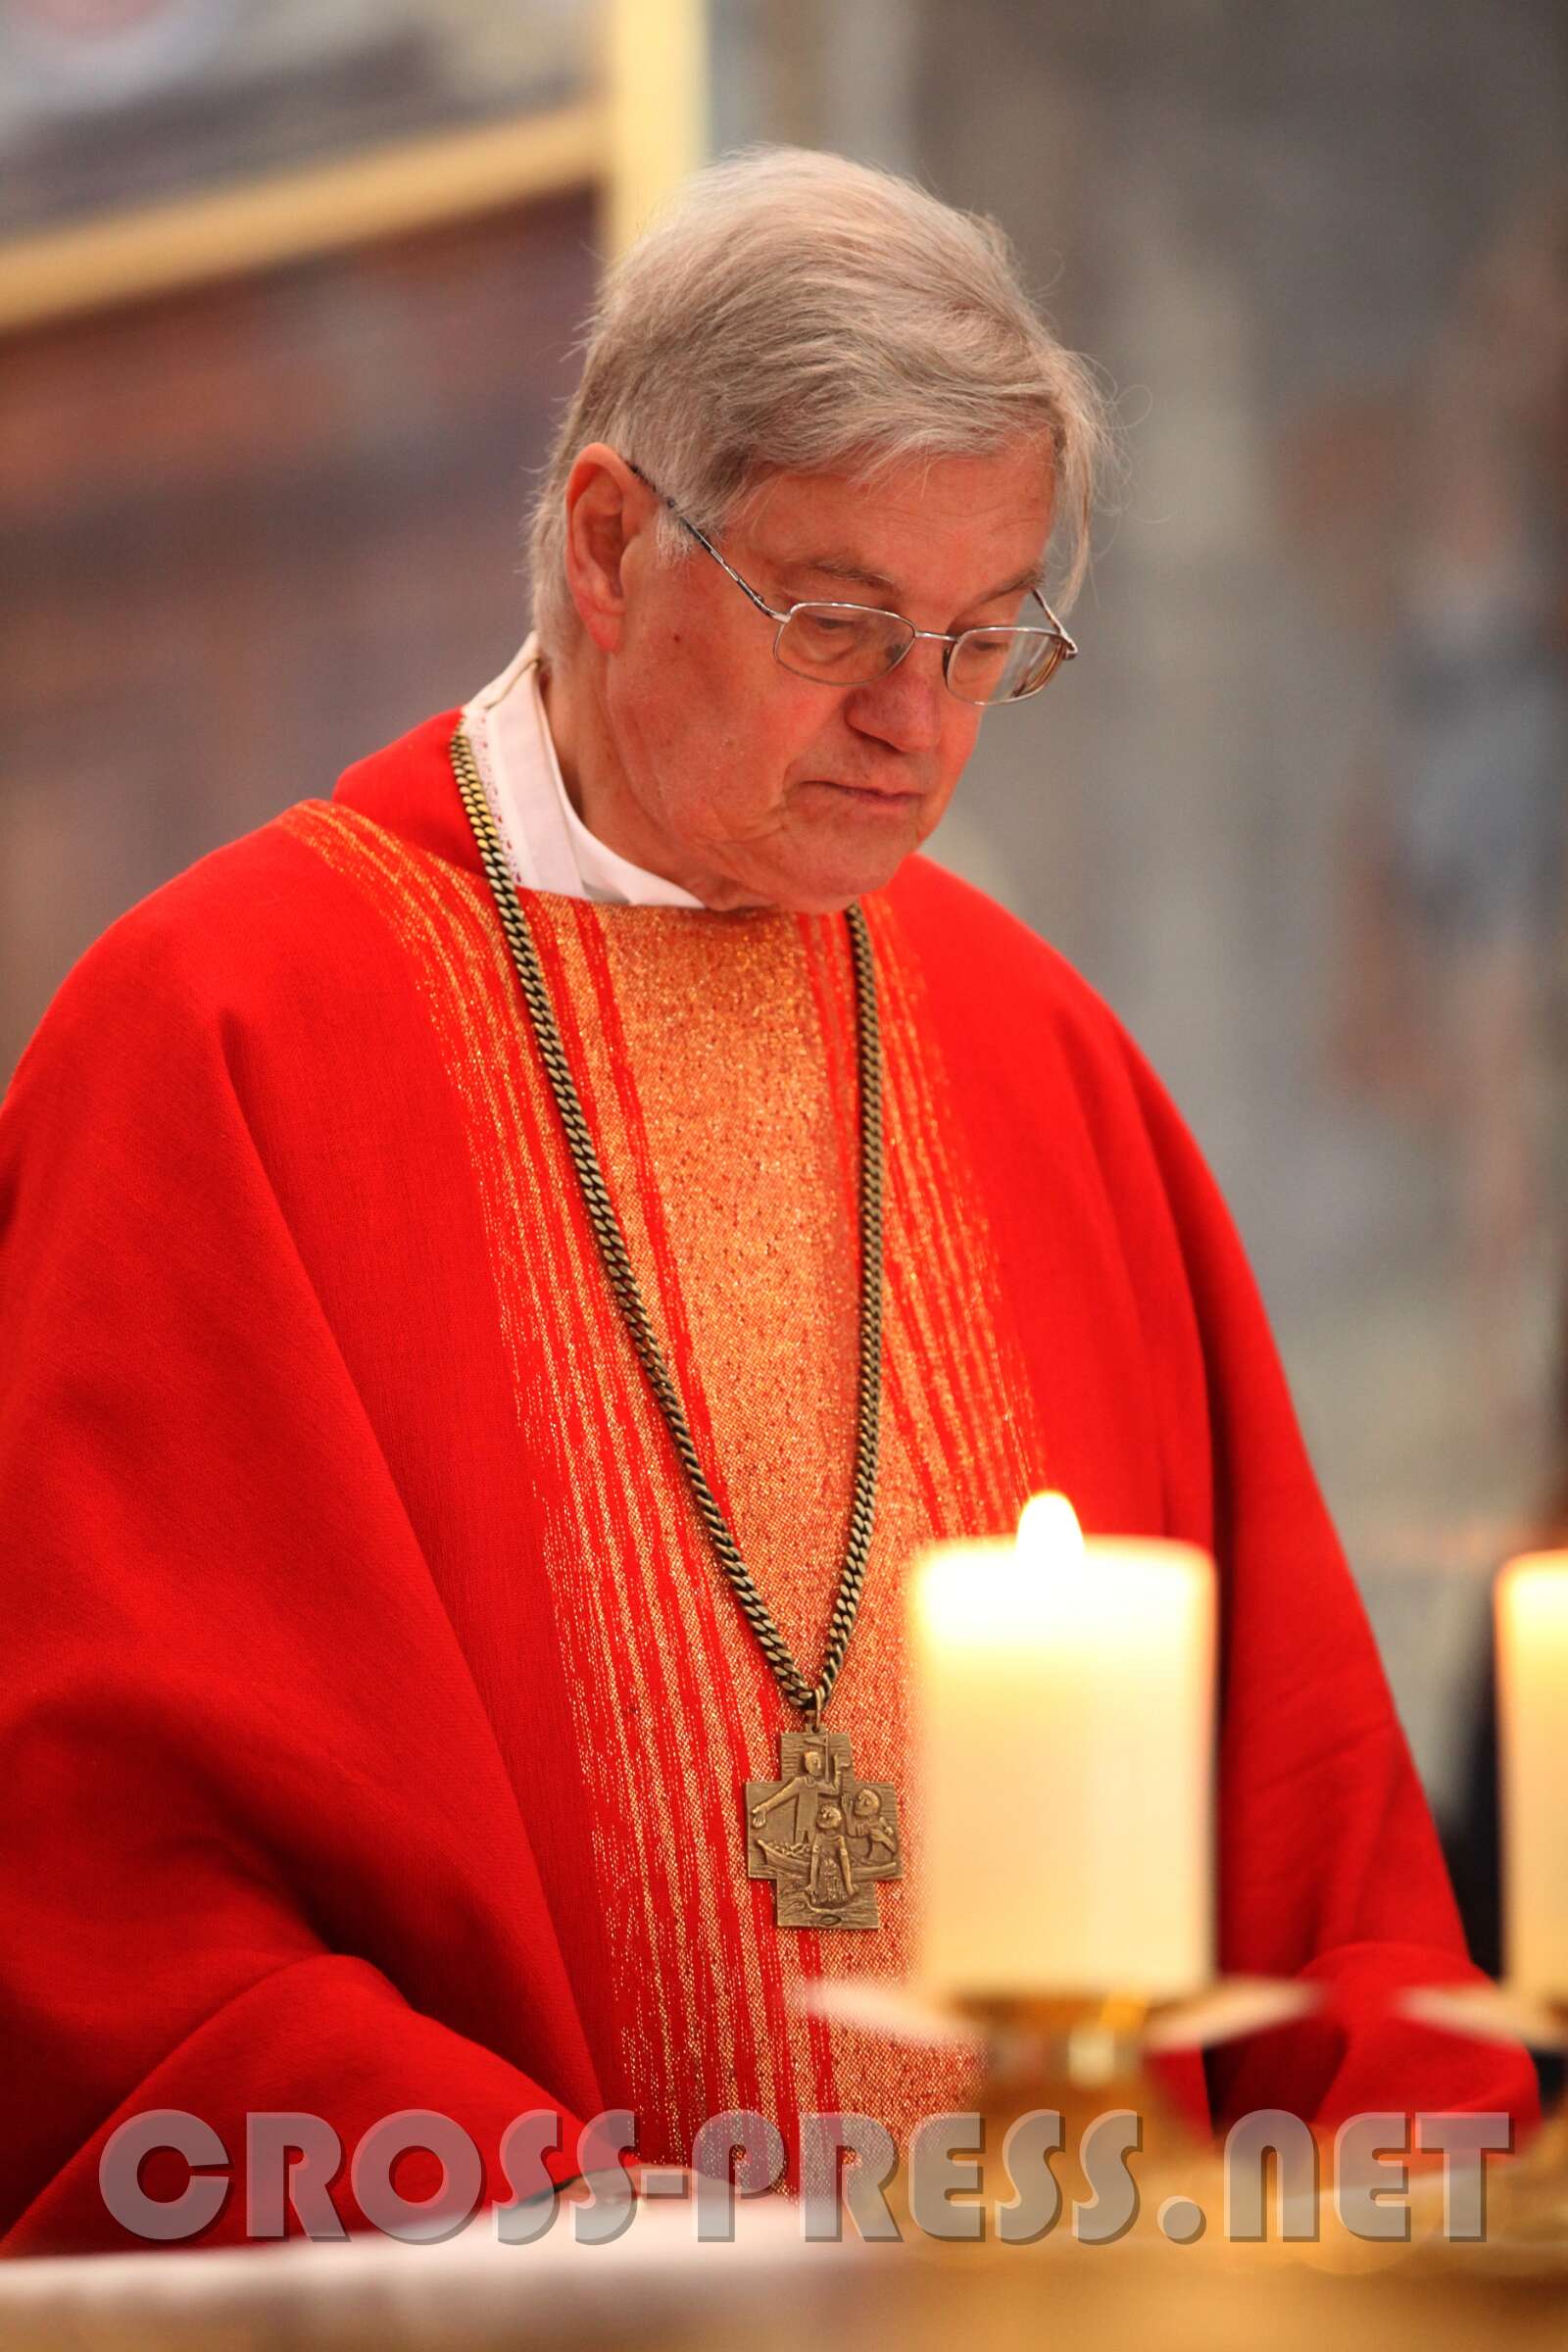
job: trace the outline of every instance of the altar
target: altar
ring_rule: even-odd
[[[1078,2344],[1180,2352],[1319,2352],[1327,2339],[1350,2352],[1439,2352],[1499,2341],[1515,2352],[1557,2351],[1568,2324],[1568,2231],[1552,2259],[1495,2243],[1480,2248],[1347,2244],[1233,2246],[1218,2231],[1187,2246],[1139,2233],[1106,2247],[1054,2235],[1036,2247],[803,2242],[799,2207],[773,2197],[740,2209],[733,2242],[696,2244],[690,2210],[649,2206],[613,2244],[579,2246],[561,2229],[533,2246],[504,2247],[479,2226],[440,2247],[360,2238],[346,2246],[18,2262],[0,2273],[0,2341],[35,2352],[484,2352],[523,2344],[601,2352],[634,2343],[644,2352],[785,2352],[801,2345],[933,2347],[959,2343],[982,2352]]]

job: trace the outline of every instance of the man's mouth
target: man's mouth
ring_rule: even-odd
[[[874,810],[893,812],[906,811],[917,806],[923,796],[918,792],[850,784],[828,779],[814,779],[820,788],[828,790],[847,802]]]

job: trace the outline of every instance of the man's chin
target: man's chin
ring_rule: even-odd
[[[887,888],[913,848],[912,844],[899,855],[858,861],[852,872],[841,867],[827,873],[782,877],[771,904],[780,910],[803,914],[837,914],[854,902]]]
[[[857,900],[885,889],[920,844],[912,829],[879,841],[816,843],[786,866],[782,861],[775,882],[774,905],[788,911],[812,914],[836,913]]]
[[[838,913],[855,901],[886,888],[908,857],[916,852],[928,829],[913,821],[902,825],[880,820],[873,824],[824,824],[799,829],[790,841],[775,836],[765,858],[754,855],[743,871],[738,866],[730,877],[698,891],[713,911],[773,910],[804,914]]]

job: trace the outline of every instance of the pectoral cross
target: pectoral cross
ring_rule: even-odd
[[[748,1873],[752,1879],[771,1880],[775,1889],[775,1924],[781,1928],[878,1928],[877,1881],[903,1875],[896,1793],[891,1786],[856,1780],[849,1736],[808,1731],[780,1734],[780,1780],[744,1787]]]

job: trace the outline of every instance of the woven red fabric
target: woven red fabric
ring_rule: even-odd
[[[919,1845],[874,1937],[781,1933],[740,1862],[739,1786],[766,1771],[787,1716],[714,1569],[600,1273],[446,761],[450,712],[161,891],[113,928],[62,988],[0,1111],[0,1524],[10,1575],[0,1694],[6,1896],[0,1914],[0,2227],[9,2252],[126,2244],[98,2189],[98,2155],[117,2123],[155,2106],[202,2116],[238,2157],[247,2111],[298,2109],[329,2120],[347,2148],[383,2113],[433,2107],[466,2128],[504,2196],[497,2148],[514,2114],[554,2106],[566,2137],[603,2105],[636,2110],[646,2158],[686,2160],[694,2127],[715,2110],[864,2107],[898,2126],[963,2096],[955,2071],[798,2015],[802,1977],[907,1962]],[[1453,1904],[1366,1623],[1313,1482],[1254,1286],[1211,1178],[1157,1082],[1104,1006],[1049,949],[979,895],[917,859],[869,906],[888,1040],[890,1188],[886,1485],[866,1609],[835,1707],[865,1774],[898,1779],[905,1741],[901,1577],[921,1541],[1008,1530],[1030,1490],[1062,1488],[1091,1531],[1179,1535],[1215,1551],[1222,1581],[1219,1957],[1228,1971],[1314,1976],[1334,1997],[1311,2024],[1261,2037],[1210,2068],[1220,2115],[1266,2103],[1326,2120],[1359,2108],[1535,2107],[1526,2060],[1390,2022],[1390,1988],[1469,1973]],[[855,1284],[853,1001],[841,924],[541,902],[531,907],[573,1060],[698,1438],[799,1656],[820,1644],[848,1494]],[[244,2235],[239,2161],[234,2191],[202,2244]],[[759,1109],[787,1137],[770,1168]]]

